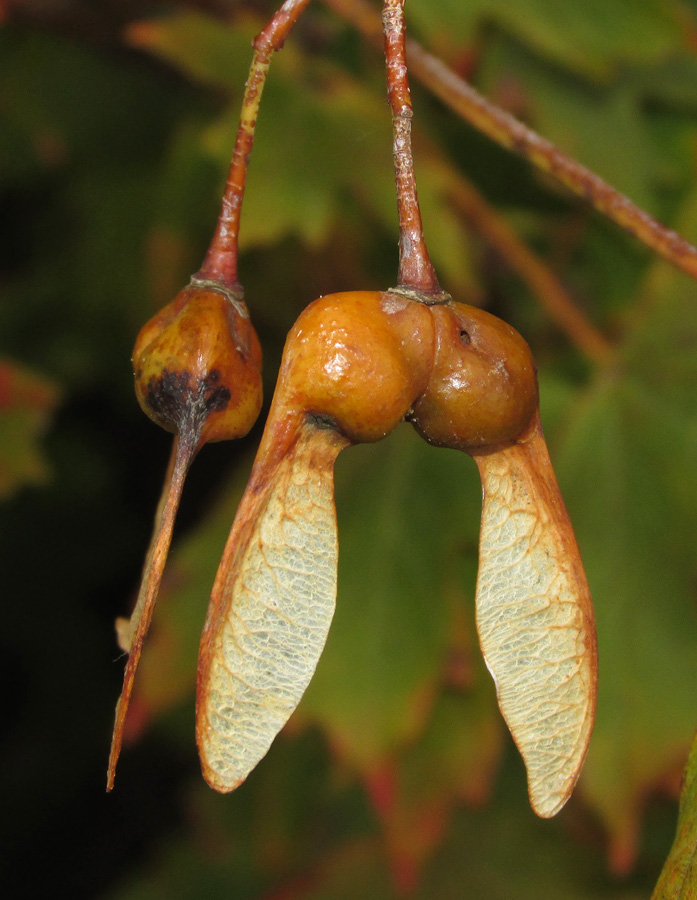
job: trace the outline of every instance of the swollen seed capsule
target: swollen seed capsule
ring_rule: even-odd
[[[303,411],[333,426],[352,442],[373,442],[385,437],[404,417],[426,386],[434,352],[434,330],[429,308],[390,292],[359,291],[327,295],[311,303],[299,317],[287,339],[274,404]]]
[[[431,444],[472,452],[510,442],[520,435],[531,420],[538,404],[538,392],[535,366],[527,343],[510,325],[486,312],[458,303],[430,307],[434,318],[436,347],[434,363],[427,388],[414,407],[410,419],[419,433]]]
[[[262,399],[260,346],[243,302],[232,297],[222,289],[209,286],[190,285],[145,325],[138,336],[133,353],[136,392],[139,403],[146,414],[164,429],[190,438],[197,448],[207,442],[239,438],[249,431],[258,416]]]

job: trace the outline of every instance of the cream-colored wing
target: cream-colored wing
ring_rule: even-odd
[[[238,511],[216,581],[201,646],[197,698],[197,739],[204,776],[212,788],[226,793],[239,785],[268,751],[272,741],[294,711],[313,674],[322,652],[335,608],[338,549],[333,480],[334,459],[346,442],[330,429],[304,423],[297,439],[280,459],[266,465],[257,465]]]
[[[519,443],[476,459],[484,488],[476,604],[478,634],[486,663],[495,681],[500,708],[526,764],[531,805],[540,817],[555,816],[570,796],[584,760],[594,720],[597,670],[596,634],[590,594],[571,525],[558,488],[537,418],[528,434]]]

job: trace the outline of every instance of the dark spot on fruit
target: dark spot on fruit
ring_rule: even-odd
[[[166,428],[179,433],[192,430],[198,431],[209,414],[226,409],[232,395],[225,385],[219,384],[220,374],[219,370],[212,370],[197,385],[192,386],[190,372],[174,372],[165,369],[159,378],[152,377],[148,383],[147,392],[147,404],[156,420]]]
[[[315,412],[307,412],[307,420],[313,424],[316,427],[324,429],[330,429],[337,430],[337,424],[334,418],[326,414]]]
[[[147,386],[146,402],[156,419],[171,430],[178,430],[185,410],[190,407],[192,399],[192,392],[190,386],[190,372],[173,372],[165,369],[160,377],[151,377]]]
[[[468,346],[471,342],[471,338],[469,334],[465,329],[461,329],[459,335],[461,343]]]
[[[209,412],[220,411],[226,408],[230,400],[231,396],[230,390],[224,385],[218,383],[220,379],[220,372],[214,369],[210,371],[201,384],[199,391],[199,396],[203,401],[206,411]]]

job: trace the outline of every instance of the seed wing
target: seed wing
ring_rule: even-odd
[[[213,591],[211,612],[202,638],[197,699],[197,738],[204,776],[214,789],[227,793],[239,785],[267,752],[273,740],[294,711],[313,674],[322,652],[335,608],[338,551],[333,475],[336,456],[344,445],[332,430],[305,424],[290,450],[271,466],[272,472],[256,467],[238,512]]]
[[[595,626],[589,589],[571,526],[552,468],[538,421],[526,441],[476,459],[484,488],[476,603],[479,638],[486,663],[496,683],[499,706],[525,762],[531,804],[538,816],[553,817],[569,798],[583,763],[594,721],[597,668]]]

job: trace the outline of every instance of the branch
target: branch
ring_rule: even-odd
[[[487,100],[437,58],[428,53],[414,40],[407,40],[407,49],[410,71],[433,93],[462,118],[503,147],[515,152],[589,202],[595,209],[632,234],[640,241],[693,277],[697,277],[697,249],[674,231],[666,228],[599,177],[504,111]],[[380,18],[364,0],[324,0],[325,4],[360,31],[367,38],[376,45],[380,40]]]

